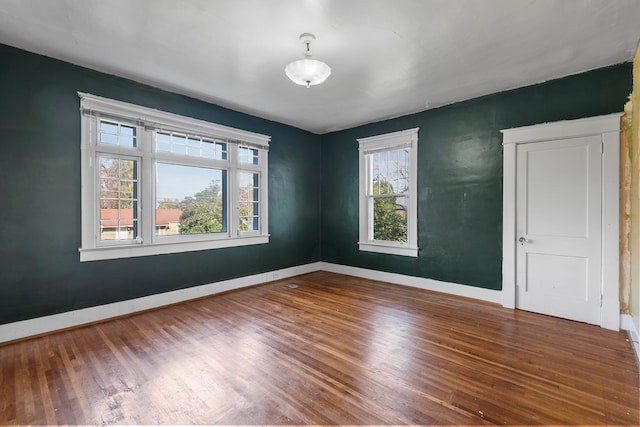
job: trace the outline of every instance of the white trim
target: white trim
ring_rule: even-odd
[[[358,242],[359,248],[362,251],[382,253],[396,255],[416,257],[418,256],[418,248],[410,247],[406,245],[402,246],[398,245],[398,246],[392,244],[396,242],[391,242],[387,245],[379,243],[375,242]]]
[[[630,314],[620,314],[620,329],[625,330],[629,332],[629,338],[635,351],[636,356],[640,363],[640,340],[639,335],[634,323],[633,318]]]
[[[420,128],[416,127],[410,129],[362,138],[357,139],[361,150],[367,154],[375,152],[388,150],[400,146],[413,146],[413,144],[417,139],[417,134]]]
[[[529,126],[502,130],[503,139],[503,276],[502,303],[504,307],[516,308],[516,264],[515,260],[516,240],[516,144],[595,135],[602,135],[603,149],[603,172],[602,263],[602,301],[600,326],[607,329],[618,330],[620,326],[620,307],[618,287],[619,267],[618,235],[619,217],[619,151],[620,113],[610,115]]]
[[[620,323],[620,310],[619,275],[620,271],[619,248],[619,225],[620,185],[620,115],[614,115],[611,121],[617,122],[617,129],[613,131],[602,132],[603,153],[602,162],[602,256],[602,263],[601,280],[602,284],[601,327],[619,331]]]
[[[405,286],[428,290],[500,304],[502,300],[501,291],[482,288],[420,277],[406,275],[337,264],[324,262],[320,262],[320,270],[359,277],[374,280],[382,281]]]
[[[95,322],[182,302],[223,292],[308,273],[320,270],[320,262],[303,265],[263,273],[197,286],[134,299],[47,316],[0,325],[0,343],[6,342]]]
[[[145,246],[139,245],[99,247],[86,249],[80,248],[80,262],[126,258],[187,252],[214,249],[263,244],[269,243],[269,235],[264,236],[244,237],[237,237],[233,239],[222,239],[185,242],[157,243]]]
[[[81,110],[83,114],[102,114],[111,115],[121,119],[135,120],[149,127],[160,130],[170,130],[186,132],[190,134],[195,132],[200,136],[215,138],[227,138],[257,145],[261,148],[269,147],[270,136],[248,131],[233,128],[189,117],[115,100],[81,92],[76,92],[81,100]]]
[[[515,267],[516,261],[515,245],[516,235],[516,144],[504,145],[503,157],[503,239],[502,286],[503,306],[507,308],[515,309],[516,305],[516,271]]]
[[[620,128],[620,118],[623,113],[614,113],[614,114],[570,120],[546,123],[501,130],[503,137],[503,144],[514,144],[526,142],[535,142],[552,140],[556,139],[575,138],[585,136],[596,135],[608,132],[619,132]]]

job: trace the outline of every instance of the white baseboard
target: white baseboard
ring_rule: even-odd
[[[163,293],[139,298],[46,316],[7,324],[0,325],[0,343],[11,341],[90,323],[142,311],[152,309],[223,292],[320,270],[320,261],[309,264],[233,279]]]
[[[501,301],[501,292],[457,284],[399,274],[322,262],[317,262],[213,283],[144,297],[113,303],[0,325],[0,343],[16,340],[130,314],[173,304],[218,293],[321,270],[387,282],[498,303]]]
[[[429,290],[486,301],[502,305],[502,292],[500,291],[487,289],[424,278],[355,267],[323,262],[320,262],[320,270],[342,274],[355,276],[373,280],[378,280],[428,290]]]
[[[286,278],[321,270],[375,280],[481,300],[502,305],[502,291],[481,288],[419,277],[324,262],[315,262],[308,264],[188,288],[114,303],[0,325],[0,343],[16,340],[130,314],[173,304],[218,293]],[[640,345],[638,341],[638,333],[630,315],[620,315],[620,328],[630,331],[636,354],[640,358]]]
[[[620,329],[629,331],[629,335],[633,345],[634,350],[639,362],[640,362],[640,340],[638,332],[634,323],[631,315],[627,314],[622,314],[620,317]]]

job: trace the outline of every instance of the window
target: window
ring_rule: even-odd
[[[359,250],[418,257],[417,235],[417,136],[418,128],[398,132],[359,139],[359,189],[360,221]]]
[[[267,243],[269,238],[267,217],[268,147],[270,137],[87,94],[79,93],[81,101],[82,146],[82,244],[79,260],[86,261],[150,255]]]

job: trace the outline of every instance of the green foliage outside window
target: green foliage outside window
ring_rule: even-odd
[[[181,203],[182,213],[180,217],[180,234],[203,233],[223,232],[223,203],[221,189],[219,184],[212,182],[210,186],[195,194],[194,197],[185,197]]]
[[[210,233],[224,232],[223,209],[223,198],[220,185],[213,181],[208,187],[192,196],[185,197],[182,201],[170,199],[164,199],[159,202],[158,209],[181,209],[182,212],[179,219],[179,234]]]
[[[405,242],[407,241],[407,226],[406,205],[399,203],[405,198],[394,196],[386,197],[374,197],[373,222],[373,236],[374,240]],[[394,194],[393,186],[384,180],[378,181],[374,181],[374,195],[387,194]]]

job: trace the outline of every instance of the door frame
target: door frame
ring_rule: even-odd
[[[597,135],[601,135],[603,151],[602,162],[602,244],[601,308],[600,327],[619,331],[620,323],[619,279],[619,206],[620,120],[622,112],[608,115],[527,126],[501,130],[503,137],[503,231],[502,306],[509,308],[516,308],[516,182],[517,173],[516,164],[517,145],[521,144]]]

